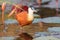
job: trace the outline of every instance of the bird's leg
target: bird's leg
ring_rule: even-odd
[[[16,30],[17,34],[19,34],[23,33],[23,27],[20,26],[18,30]]]
[[[44,27],[44,23],[43,22],[39,22],[40,31],[41,31],[45,30],[43,29]]]
[[[20,33],[23,33],[24,32],[23,27],[20,27]]]
[[[5,27],[3,31],[3,32],[7,32],[8,27],[5,25],[3,26]]]

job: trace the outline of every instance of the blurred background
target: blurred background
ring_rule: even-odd
[[[14,14],[10,18],[8,18],[8,15],[11,11],[12,10],[12,7],[14,4],[22,4],[22,5],[31,6],[36,9],[35,10],[37,10],[37,12],[34,12],[34,19],[33,22],[30,25],[26,25],[25,27],[22,28],[29,34],[32,35],[35,38],[35,37],[41,37],[41,36],[56,36],[58,38],[60,37],[60,0],[0,0],[0,37],[4,37],[4,36],[7,37],[7,36],[10,36],[11,37],[11,36],[14,37],[17,36],[20,33],[19,30],[20,30],[20,26],[15,18]],[[2,23],[2,8],[1,7],[2,7],[2,4],[4,2],[8,3],[6,4],[6,7],[4,12],[4,24]],[[41,27],[41,23],[43,24],[43,27]],[[3,31],[6,30],[6,32]],[[6,25],[4,26],[4,25]],[[55,34],[55,35],[54,35]]]

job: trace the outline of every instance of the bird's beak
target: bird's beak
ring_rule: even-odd
[[[2,11],[6,10],[5,9],[6,3],[5,1],[2,5]]]
[[[33,12],[38,12],[38,10],[37,10],[33,7],[32,6]]]
[[[37,12],[37,10],[33,10],[33,12]]]
[[[35,10],[37,9],[33,10],[34,13],[36,13],[40,10]]]

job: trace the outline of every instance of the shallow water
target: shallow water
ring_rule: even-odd
[[[43,7],[55,8],[56,8],[56,2],[57,1],[53,0],[47,5],[43,5]],[[60,8],[60,0],[58,0],[58,8]]]
[[[48,18],[43,18],[42,21],[46,23],[60,23],[60,17],[46,17]]]
[[[14,40],[15,37],[0,37],[0,40]]]
[[[35,18],[33,22],[32,23],[44,22],[47,23],[60,23],[60,17],[48,17],[46,18],[42,18],[44,19],[39,18]],[[13,24],[18,23],[17,20],[11,19],[7,19],[9,20],[5,20],[5,24]]]
[[[18,23],[17,20],[13,19],[7,19],[9,20],[5,20],[5,24],[17,24]]]
[[[35,18],[33,22],[34,23],[42,22],[49,23],[60,23],[60,17],[48,17],[46,18],[42,18],[44,19],[39,18]]]
[[[51,27],[53,28],[48,28],[48,31],[51,32],[60,32],[60,27]]]

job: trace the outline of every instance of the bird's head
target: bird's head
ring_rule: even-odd
[[[37,11],[34,7],[30,6],[28,9],[28,14],[29,12],[32,13],[37,12]]]

